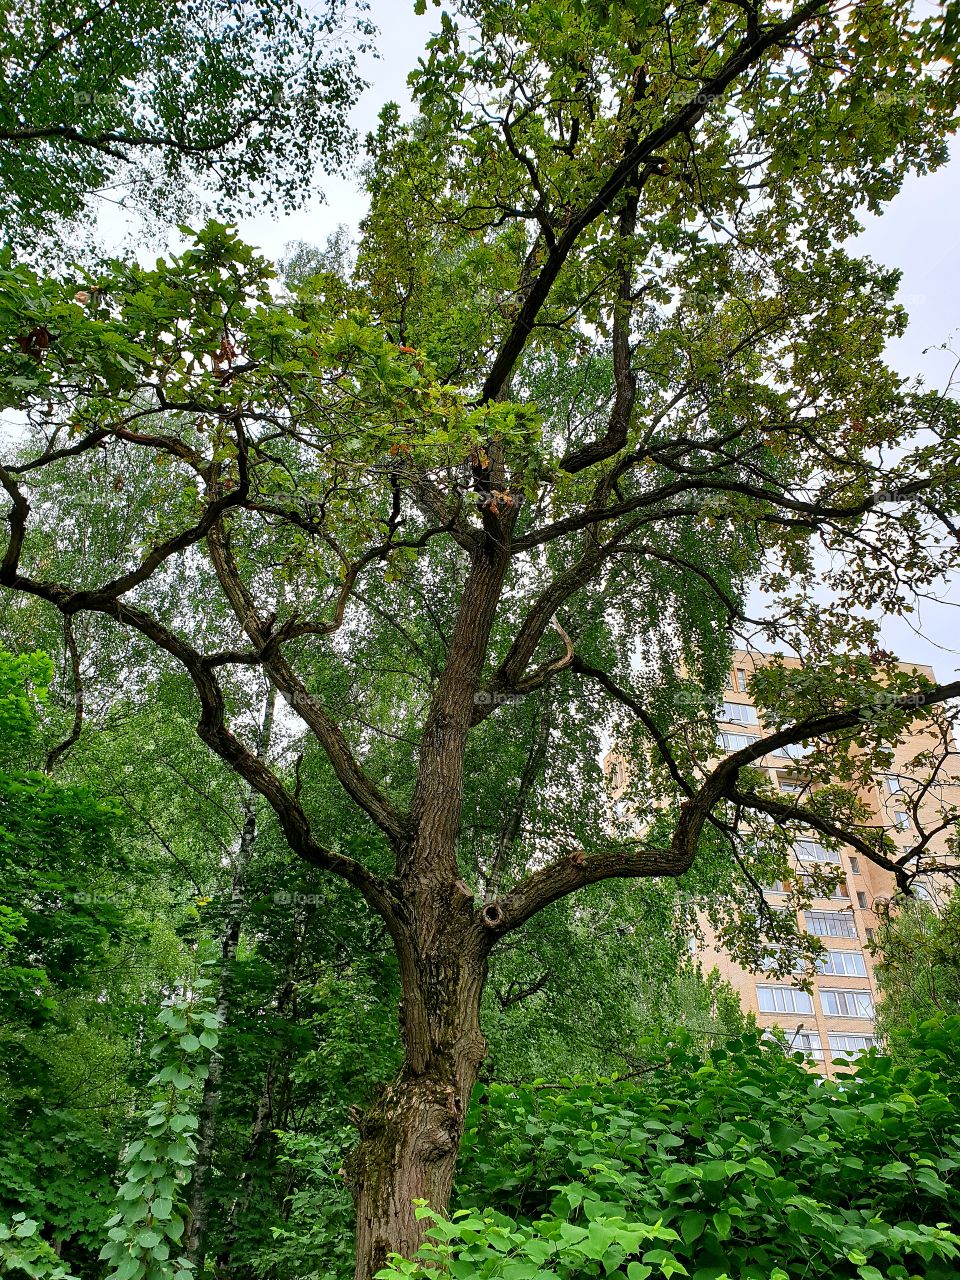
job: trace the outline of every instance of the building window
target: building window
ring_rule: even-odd
[[[809,840],[797,840],[794,845],[794,852],[799,862],[810,862],[829,863],[840,865],[842,860],[839,852],[826,849],[815,841]]]
[[[872,942],[874,938],[874,930],[871,928],[866,928],[865,930],[866,938],[868,942]]]
[[[813,1013],[813,1004],[811,996],[806,992],[793,987],[758,985],[757,990],[758,1006],[761,1012]]]
[[[779,964],[782,950],[780,947],[775,945],[768,949],[762,958],[760,968],[764,972],[768,972]],[[797,957],[790,965],[790,972],[800,974],[805,971],[806,965]]]
[[[737,691],[732,670],[728,670],[725,677],[724,688],[727,691]]]
[[[853,938],[858,937],[855,924],[851,916],[844,912],[805,911],[804,915],[806,931],[820,937],[848,937]]]
[[[779,783],[780,790],[792,794],[800,794],[805,788],[803,783],[783,780],[781,779]]]
[[[860,1018],[874,1018],[873,996],[869,991],[855,990],[821,989],[819,993],[823,1013],[828,1016],[834,1016]]]
[[[819,1033],[798,1029],[792,1033],[788,1032],[790,1052],[800,1052],[817,1061],[822,1061],[824,1056]]]
[[[812,746],[806,746],[801,742],[787,742],[786,746],[778,746],[777,751],[772,751],[771,755],[786,755],[787,760],[801,760],[813,750]]]
[[[899,831],[907,830],[910,824],[910,818],[908,812],[901,810],[896,810],[894,816],[894,822],[895,828]]]
[[[809,1032],[800,1028],[794,1029],[782,1029],[786,1039],[786,1053],[802,1052],[808,1057],[821,1062],[824,1056],[820,1035],[816,1032]],[[763,1040],[779,1045],[782,1043],[777,1035],[770,1029],[764,1029],[760,1035]]]
[[[619,789],[623,780],[621,763],[618,761],[613,761],[610,766],[609,774],[611,786],[615,789]]]
[[[866,963],[861,951],[831,950],[819,958],[816,964],[817,971],[821,974],[836,976],[867,977]]]
[[[764,886],[764,892],[766,893],[782,895],[787,892],[783,880],[775,880],[768,885]]]
[[[757,740],[755,736],[726,731],[722,731],[717,738],[717,746],[727,752],[734,752],[753,745]]]
[[[849,895],[845,883],[841,882],[828,891],[822,890],[814,895],[817,897],[824,898],[835,901],[849,901]],[[809,872],[801,871],[797,879],[809,893],[813,890],[813,877]]]
[[[886,788],[889,794],[895,794],[903,790],[902,779],[896,775],[888,775],[885,780],[886,784]]]
[[[861,891],[857,891],[857,896],[858,906],[862,909],[867,909],[868,904],[866,892]]]
[[[831,1054],[835,1056],[840,1055],[855,1057],[873,1047],[876,1042],[875,1037],[867,1035],[850,1035],[829,1033],[828,1040]]]
[[[851,856],[849,859],[850,871],[854,874],[861,874],[859,861],[857,857]]]
[[[754,725],[758,723],[757,711],[751,705],[723,701],[722,720],[748,725]]]
[[[737,668],[736,672],[738,688],[739,692],[745,693],[747,690],[747,674],[745,669]]]

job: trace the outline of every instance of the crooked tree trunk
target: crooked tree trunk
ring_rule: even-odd
[[[448,1206],[467,1108],[487,1047],[480,1028],[480,1003],[486,978],[486,953],[473,921],[453,918],[428,954],[420,950],[400,959],[404,994],[399,1017],[405,1052],[401,1071],[359,1122],[360,1139],[346,1166],[356,1209],[356,1280],[368,1280],[384,1265],[390,1252],[412,1257],[422,1241],[425,1225],[416,1219],[413,1201],[422,1199],[441,1211]]]

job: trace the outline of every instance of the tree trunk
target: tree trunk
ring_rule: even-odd
[[[487,1048],[479,1022],[480,1003],[486,978],[486,956],[475,931],[448,927],[439,947],[410,967],[401,959],[404,995],[399,1017],[406,1055],[400,1072],[360,1121],[360,1141],[346,1164],[356,1210],[356,1280],[369,1280],[385,1263],[390,1252],[411,1257],[422,1242],[426,1225],[415,1218],[414,1200],[425,1200],[436,1210],[447,1209],[464,1128],[465,1113]]]
[[[197,1152],[192,1173],[187,1224],[184,1237],[184,1256],[192,1262],[202,1261],[210,1206],[209,1183],[217,1134],[223,1071],[223,1053],[216,1051],[211,1056],[198,1119]],[[252,858],[257,836],[257,815],[258,797],[252,788],[248,788],[243,807],[243,820],[224,932],[221,941],[221,958],[217,1002],[215,1010],[222,1033],[229,1020],[231,997],[232,970],[242,930],[244,874]],[[269,747],[272,731],[276,694],[272,686],[267,690],[257,749],[257,759],[263,759]]]
[[[371,1280],[391,1252],[410,1258],[422,1242],[427,1224],[416,1220],[414,1200],[425,1200],[433,1210],[447,1210],[464,1129],[465,1113],[487,1048],[480,1026],[480,1005],[486,978],[491,935],[469,889],[459,877],[458,856],[465,753],[487,646],[509,561],[509,528],[515,515],[500,521],[486,510],[483,541],[475,548],[447,651],[447,658],[422,731],[416,783],[410,801],[410,842],[396,846],[395,891],[398,911],[389,924],[399,963],[402,992],[399,1020],[404,1053],[402,1071],[360,1121],[360,1140],[346,1167],[356,1207],[356,1280]],[[490,445],[493,480],[503,471],[500,445]]]
[[[228,1275],[232,1269],[232,1257],[238,1225],[250,1202],[258,1160],[265,1145],[271,1138],[274,1127],[282,1127],[284,1109],[289,1103],[289,1075],[290,1059],[288,1053],[280,1061],[279,1071],[275,1073],[273,1060],[268,1063],[264,1081],[244,1159],[244,1170],[225,1221],[222,1244],[216,1261],[216,1270]],[[288,966],[286,979],[278,997],[275,1011],[278,1016],[284,1014],[296,990],[294,975],[300,952],[298,947]],[[281,1076],[285,1098],[281,1106],[276,1105],[277,1075]]]
[[[189,1203],[190,1212],[184,1237],[184,1256],[195,1263],[203,1246],[209,1210],[208,1183],[212,1165],[221,1095],[223,1060],[221,1053],[216,1052],[211,1056],[198,1119],[197,1152],[192,1172]],[[226,929],[221,942],[221,965],[216,1012],[221,1028],[226,1025],[229,1012],[231,968],[236,955],[241,931],[241,918],[237,884],[235,879]]]

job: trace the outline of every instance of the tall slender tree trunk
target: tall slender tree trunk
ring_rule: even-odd
[[[209,1179],[212,1167],[222,1089],[223,1059],[221,1052],[214,1052],[210,1061],[198,1118],[197,1152],[190,1185],[189,1216],[184,1237],[184,1255],[193,1263],[202,1257],[210,1206]],[[231,888],[231,897],[222,938],[217,1001],[215,1009],[221,1029],[228,1024],[231,1001],[232,968],[241,936],[243,909],[243,884],[247,866],[252,857],[257,835],[257,811],[259,796],[248,787],[243,806],[243,820]],[[276,690],[270,685],[266,696],[256,756],[262,760],[269,748],[275,708]]]
[[[218,1051],[211,1056],[199,1111],[197,1153],[192,1172],[189,1206],[190,1212],[184,1237],[184,1254],[192,1263],[197,1260],[204,1242],[209,1211],[209,1176],[212,1166],[222,1086],[223,1058]],[[241,910],[237,895],[237,882],[235,878],[226,928],[221,941],[221,960],[217,1001],[215,1010],[220,1026],[225,1026],[228,1019],[230,1000],[230,969],[235,958],[241,931]]]
[[[284,1111],[290,1102],[289,1076],[290,1056],[287,1052],[276,1064],[273,1060],[268,1064],[244,1159],[244,1168],[224,1224],[222,1241],[216,1263],[216,1270],[228,1274],[232,1268],[232,1257],[238,1226],[250,1203],[258,1161],[275,1128],[284,1126]],[[288,965],[285,980],[278,997],[275,1010],[276,1015],[283,1016],[296,991],[295,972],[301,957],[299,944]],[[283,1094],[279,1107],[276,1098],[279,1091]]]

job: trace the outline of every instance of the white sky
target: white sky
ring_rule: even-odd
[[[889,349],[889,360],[904,376],[922,376],[930,388],[942,388],[955,361],[943,344],[960,351],[960,309],[955,298],[960,284],[960,235],[956,234],[960,199],[960,156],[955,149],[951,162],[935,174],[910,178],[881,218],[867,217],[864,232],[855,243],[855,250],[903,272],[899,298],[911,316],[908,332]],[[380,30],[376,41],[379,57],[365,56],[361,71],[369,84],[351,118],[361,137],[375,128],[381,106],[392,99],[407,107],[410,100],[405,80],[420,56],[438,11],[429,6],[425,17],[414,16],[412,0],[371,0],[371,17]],[[341,222],[355,229],[366,207],[354,178],[322,178],[325,200],[317,194],[297,213],[277,219],[265,216],[245,219],[239,224],[242,236],[272,258],[279,257],[287,243],[296,239],[320,245]],[[933,665],[941,681],[955,678],[960,671],[960,596],[954,584],[949,603],[927,603],[913,617],[912,625],[891,618],[884,622],[884,643],[901,658]],[[111,210],[100,220],[105,239],[120,240],[124,225]]]

